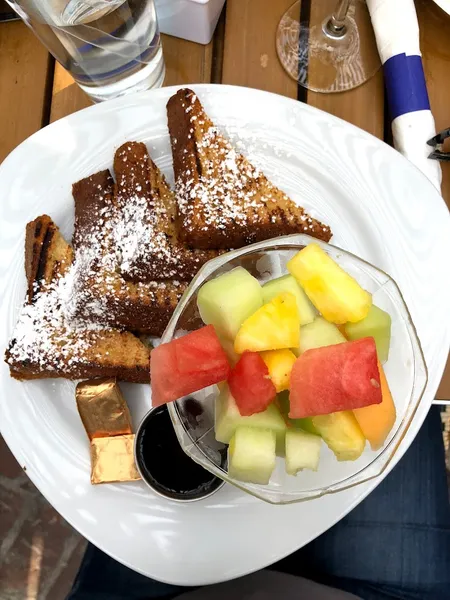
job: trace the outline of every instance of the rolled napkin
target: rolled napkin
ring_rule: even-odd
[[[418,20],[413,0],[367,0],[379,52],[384,71],[388,102],[392,123],[392,130],[395,148],[413,163],[426,175],[439,191],[441,183],[441,169],[438,161],[428,159],[431,149],[426,142],[436,134],[435,122],[430,107],[423,68],[420,49]]]

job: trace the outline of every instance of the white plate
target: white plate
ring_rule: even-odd
[[[206,584],[237,577],[272,563],[302,546],[335,523],[368,494],[380,480],[318,500],[284,507],[268,505],[228,486],[206,501],[184,505],[164,500],[150,492],[142,483],[90,486],[88,442],[75,407],[73,382],[44,380],[24,384],[10,379],[7,366],[2,362],[0,374],[0,423],[4,438],[31,479],[52,504],[76,529],[111,556],[140,572],[163,581],[187,585]],[[274,182],[335,230],[334,243],[352,251],[390,273],[398,281],[415,321],[429,368],[429,384],[413,424],[396,458],[401,456],[417,433],[436,391],[446,360],[450,337],[448,260],[450,255],[450,220],[445,204],[428,180],[397,152],[361,130],[302,103],[260,91],[224,86],[201,85],[194,86],[211,117],[233,135],[238,132],[248,153],[263,167]],[[73,219],[72,182],[111,165],[114,150],[127,139],[145,141],[158,165],[171,174],[171,160],[164,105],[175,89],[165,88],[88,108],[63,119],[36,133],[14,151],[0,167],[0,231],[1,347],[5,347],[24,297],[23,243],[25,223],[43,212],[50,214],[70,240]],[[127,385],[123,387],[136,425],[151,403],[148,386]]]

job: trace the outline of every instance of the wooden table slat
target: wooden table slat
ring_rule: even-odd
[[[41,43],[27,27],[21,22],[10,22],[0,25],[0,111],[1,117],[0,154],[0,163],[18,145],[29,136],[41,128],[43,124],[43,118],[47,111],[47,95],[46,91],[49,61],[49,56],[47,51]]]
[[[211,81],[213,52],[213,40],[207,45],[202,45],[191,42],[163,34],[162,39],[163,49],[166,66],[166,75],[164,83],[165,86],[184,84],[201,83],[207,83]]]
[[[60,64],[56,62],[55,67],[53,83],[51,111],[50,114],[50,122],[53,122],[65,116],[91,105],[92,103],[88,96],[82,91],[74,81],[72,76]]]
[[[275,44],[275,37],[276,27],[283,14],[292,3],[292,0],[278,0],[274,2],[270,0],[227,0],[222,83],[243,86],[260,89],[284,95],[293,98],[297,98],[297,83],[286,74],[278,59]]]

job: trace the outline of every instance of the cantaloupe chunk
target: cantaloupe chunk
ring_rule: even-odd
[[[380,377],[380,383],[382,395],[382,403],[376,404],[352,410],[364,435],[370,443],[372,450],[377,450],[382,447],[396,421],[396,411],[394,403],[383,368],[379,361],[378,365]]]
[[[345,330],[344,335],[350,340],[355,340],[370,336],[374,338],[377,349],[377,353],[381,363],[384,364],[388,359],[391,334],[391,316],[386,312],[374,305],[372,305],[367,316],[362,320],[356,323],[348,323],[344,326]]]

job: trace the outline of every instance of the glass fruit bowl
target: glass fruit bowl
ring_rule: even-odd
[[[197,307],[197,294],[204,283],[238,266],[244,267],[262,283],[287,273],[286,264],[301,248],[312,242],[316,243],[373,295],[373,303],[390,314],[392,321],[390,353],[384,368],[395,403],[397,415],[396,421],[383,447],[373,452],[367,442],[364,452],[355,462],[338,462],[331,450],[322,442],[319,468],[316,472],[304,470],[294,476],[286,474],[284,458],[277,458],[277,465],[267,485],[245,483],[232,478],[227,474],[227,445],[216,441],[214,433],[215,400],[219,392],[217,386],[210,387],[168,404],[169,411],[179,442],[184,450],[191,458],[213,474],[254,496],[273,504],[285,504],[313,499],[328,493],[335,493],[379,476],[394,456],[402,439],[409,427],[427,383],[427,369],[417,333],[399,288],[390,276],[353,254],[301,234],[281,237],[252,245],[220,256],[208,262],[195,277],[181,299],[162,338],[163,344],[203,326]]]

